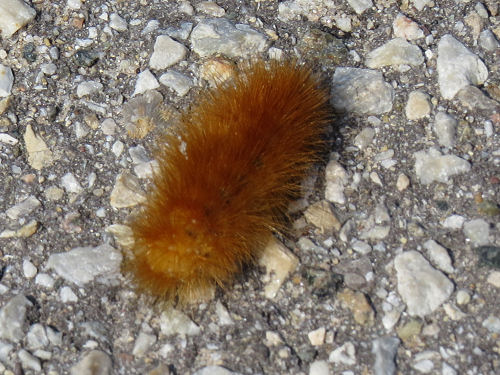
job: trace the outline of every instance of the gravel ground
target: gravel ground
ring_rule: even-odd
[[[0,196],[0,373],[7,374],[418,374],[500,374],[500,308],[497,301],[500,284],[500,8],[497,1],[360,0],[228,1],[63,0],[43,1],[0,0],[0,185],[4,188]],[[249,59],[254,53],[267,59],[296,57],[322,73],[332,92],[332,105],[338,113],[330,131],[331,152],[304,183],[304,197],[291,208],[293,234],[276,239],[266,250],[260,265],[249,269],[226,291],[217,291],[212,301],[182,309],[159,303],[135,292],[128,276],[120,273],[120,264],[132,244],[126,218],[142,203],[155,162],[150,158],[155,138],[216,78],[233,74],[236,62]]]

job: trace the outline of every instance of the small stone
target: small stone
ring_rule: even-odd
[[[10,95],[14,80],[14,77],[11,68],[0,64],[0,97],[6,97]]]
[[[396,183],[396,187],[398,190],[399,191],[403,191],[407,189],[410,184],[410,182],[409,177],[402,173],[401,172],[398,176]]]
[[[16,230],[5,230],[0,233],[0,238],[27,238],[31,236],[35,233],[37,232],[38,226],[38,222],[35,220],[31,220],[31,221],[24,225],[20,228]]]
[[[308,333],[308,337],[311,344],[311,345],[315,346],[319,346],[323,345],[325,337],[326,331],[325,327],[321,327],[317,329]]]
[[[442,365],[441,375],[457,375],[457,371],[452,367],[446,363],[444,361]]]
[[[32,129],[31,125],[27,125],[26,130],[24,134],[24,138],[26,150],[28,154],[28,162],[33,168],[37,170],[41,170],[42,168],[50,166],[53,162],[53,155],[42,138],[34,133]]]
[[[92,350],[87,354],[76,364],[70,369],[70,375],[110,375],[113,373],[112,366],[112,362],[108,355],[101,351],[96,350]]]
[[[418,46],[412,45],[402,38],[396,38],[368,53],[365,63],[367,67],[373,69],[385,66],[395,66],[403,64],[417,66],[423,64],[424,58],[422,53]]]
[[[103,86],[100,82],[94,81],[86,81],[88,82],[83,82],[78,85],[77,88],[77,95],[80,99],[81,98],[85,96],[89,96],[97,93],[102,92]]]
[[[299,261],[297,257],[284,246],[284,245],[273,238],[269,242],[265,248],[263,254],[259,260],[259,264],[266,268],[266,273],[263,278],[265,286],[264,289],[264,294],[266,298],[273,299],[276,295],[281,286],[288,277],[290,273],[294,271],[298,265]]]
[[[182,44],[173,40],[173,39],[166,35],[161,35],[156,38],[154,46],[154,50],[149,62],[149,66],[153,69],[162,70],[174,65],[183,60],[187,53],[187,48]]]
[[[400,342],[400,340],[396,337],[381,337],[372,341],[372,352],[375,356],[375,362],[373,368],[374,375],[394,375],[396,372],[396,368],[395,359]]]
[[[500,334],[500,318],[496,317],[497,316],[490,315],[487,319],[483,321],[482,326],[486,328],[489,331],[493,333]]]
[[[327,361],[321,360],[316,360],[310,364],[309,371],[309,375],[330,375],[329,366]]]
[[[457,304],[460,305],[465,305],[469,303],[471,299],[471,297],[469,293],[465,290],[459,290],[457,293],[456,298]]]
[[[354,291],[348,288],[346,288],[338,293],[337,297],[340,302],[352,312],[355,321],[359,324],[365,326],[365,325],[369,326],[374,323],[374,312],[371,306],[363,293]]]
[[[26,336],[28,347],[30,350],[43,348],[49,345],[49,341],[47,336],[46,331],[42,324],[36,323],[31,326]]]
[[[75,53],[74,57],[75,61],[78,66],[86,67],[90,67],[96,64],[99,58],[99,54],[97,52],[86,49],[80,49],[75,52]]]
[[[141,35],[145,35],[150,34],[157,30],[159,28],[160,24],[158,20],[150,20],[146,25],[142,31],[141,30]]]
[[[412,364],[412,367],[416,370],[422,373],[428,373],[432,371],[434,367],[434,365],[432,361],[428,359],[423,359],[425,360],[418,361]]]
[[[123,32],[127,30],[127,23],[125,19],[124,19],[116,13],[111,13],[110,18],[109,26],[113,29],[119,32]]]
[[[481,32],[479,36],[479,43],[482,48],[489,52],[493,52],[499,48],[500,48],[500,44],[493,33],[492,34],[491,30],[486,29]]]
[[[413,347],[418,346],[421,340],[419,336],[422,331],[422,327],[423,323],[417,320],[411,320],[401,327],[397,329],[397,333],[399,338],[404,342],[406,346]]]
[[[70,9],[72,9],[76,10],[81,8],[82,2],[81,0],[67,0],[67,4]]]
[[[464,106],[470,110],[483,110],[491,112],[500,112],[500,103],[494,100],[489,98],[478,88],[474,86],[468,85],[459,90],[456,96]]]
[[[336,232],[340,230],[341,224],[333,212],[330,205],[327,201],[323,200],[312,205],[305,211],[304,215],[307,221],[311,223],[320,229],[322,233],[328,233],[334,231]]]
[[[438,56],[437,60],[438,82],[442,96],[446,99],[451,99],[464,87],[470,85],[480,85],[484,83],[488,76],[488,71],[485,65],[476,55],[471,52],[461,43],[448,33],[440,39],[438,46]]]
[[[233,25],[230,21],[224,18],[217,18],[215,19],[204,19],[200,21],[196,27],[192,30],[190,39],[193,52],[197,53],[201,57],[219,54],[227,56],[231,58],[246,58],[258,53],[262,53],[267,46],[267,42],[265,36],[246,25],[242,24]]]
[[[24,327],[27,308],[32,306],[32,303],[23,295],[17,295],[9,300],[0,310],[0,339],[5,339],[15,343],[20,342],[24,336]]]
[[[220,301],[217,301],[215,308],[217,316],[218,316],[219,322],[222,325],[230,325],[234,324],[234,322],[226,308]]]
[[[416,251],[407,251],[395,257],[394,264],[397,274],[397,283],[398,291],[408,307],[408,313],[412,316],[424,316],[430,314],[449,298],[454,289],[453,283],[443,274],[439,271],[433,268],[421,254]]]
[[[357,241],[352,242],[351,245],[352,249],[356,252],[365,255],[371,252],[372,251],[372,247],[367,243],[363,241],[355,240]]]
[[[104,135],[114,135],[117,127],[116,123],[113,119],[109,118],[106,118],[101,124],[101,129]]]
[[[135,242],[132,230],[129,226],[120,224],[112,224],[106,228],[106,231],[113,235],[117,244],[126,249],[131,249]]]
[[[464,217],[460,215],[451,215],[444,220],[442,224],[444,228],[450,229],[457,230],[461,229],[465,221],[465,217]]]
[[[206,61],[200,66],[199,73],[199,77],[204,80],[208,82],[210,86],[214,87],[222,83],[235,76],[236,72],[236,68],[234,64],[227,60],[219,58],[214,58]]]
[[[401,316],[401,312],[400,312],[396,310],[392,310],[390,311],[389,311],[384,315],[382,319],[382,323],[384,327],[387,331],[391,331],[398,322]]]
[[[71,172],[67,172],[61,179],[61,184],[64,189],[69,193],[73,193],[77,194],[82,193],[83,189],[78,181],[74,175]]]
[[[33,263],[28,260],[24,260],[23,263],[23,273],[25,277],[30,279],[36,276],[37,272],[38,272],[37,268],[33,265]]]
[[[132,207],[144,202],[146,199],[145,194],[138,179],[128,172],[124,171],[118,175],[110,197],[110,203],[112,207],[117,208],[123,208]]]
[[[341,30],[349,34],[352,30],[352,25],[351,18],[345,15],[339,15],[341,16],[336,16],[334,17],[336,26]]]
[[[485,220],[481,219],[477,219],[466,222],[463,227],[463,231],[465,235],[470,241],[473,246],[481,246],[489,244],[489,224]]]
[[[6,214],[10,219],[15,220],[21,217],[28,215],[36,209],[41,206],[41,202],[35,197],[31,195],[19,203],[12,207],[6,210]]]
[[[54,75],[57,71],[57,66],[53,63],[47,63],[42,65],[41,66],[41,70],[46,76],[50,76]]]
[[[173,308],[169,308],[160,315],[160,330],[163,335],[168,336],[178,334],[183,335],[194,336],[200,334],[201,330],[199,326],[194,323],[189,317],[180,311]]]
[[[132,96],[136,96],[136,95],[144,93],[149,90],[153,90],[161,86],[160,85],[155,77],[148,68],[146,70],[138,74],[138,76],[135,87],[134,92]]]
[[[16,145],[18,142],[18,140],[10,135],[5,133],[0,133],[0,142],[9,145]]]
[[[431,106],[430,99],[429,95],[420,91],[414,91],[409,94],[408,101],[405,108],[406,116],[409,120],[417,120],[425,117],[429,115],[431,110]]]
[[[154,334],[150,334],[143,331],[141,331],[135,341],[134,346],[132,353],[135,357],[139,357],[144,356],[144,354],[148,352],[152,345],[154,345],[157,339],[155,335]]]
[[[32,355],[27,351],[23,349],[22,349],[18,351],[18,356],[21,362],[23,369],[29,369],[33,370],[37,372],[41,372],[42,368],[41,365],[40,360]]]
[[[66,280],[74,283],[78,286],[82,286],[91,281],[97,278],[103,282],[112,277],[116,277],[119,272],[122,259],[121,252],[106,244],[95,247],[78,247],[66,252],[53,254],[49,257],[46,267],[53,270],[60,276]]]
[[[436,113],[434,124],[434,131],[437,137],[440,144],[445,147],[452,148],[455,143],[455,136],[456,132],[457,122],[453,117],[443,112]]]
[[[440,182],[447,183],[450,177],[459,174],[464,173],[469,171],[471,167],[469,162],[454,155],[443,155],[438,150],[431,148],[427,151],[419,151],[415,153],[415,171],[417,176],[422,184],[426,185],[435,181]]]
[[[391,85],[385,82],[381,72],[375,70],[344,67],[338,67],[335,71],[332,84],[331,103],[337,111],[352,112],[362,114],[380,114],[391,111],[394,93]]]
[[[195,8],[196,8],[196,11],[210,15],[214,17],[220,17],[224,16],[225,12],[225,11],[222,7],[218,6],[215,2],[211,1],[201,1],[203,2],[197,4]]]
[[[193,81],[188,77],[183,74],[179,73],[175,71],[168,71],[162,75],[159,79],[160,83],[168,87],[176,92],[180,96],[185,96],[188,92],[194,85]]]
[[[65,303],[72,302],[76,302],[78,301],[78,297],[77,296],[72,290],[70,287],[65,286],[61,288],[60,293],[60,297],[62,302]]]
[[[481,246],[476,249],[477,253],[478,251],[480,262],[483,264],[491,266],[500,269],[500,247],[492,246]]]
[[[329,356],[329,362],[351,366],[356,364],[355,349],[354,345],[350,342],[346,342],[341,346],[331,352]]]
[[[113,153],[116,157],[119,157],[122,153],[124,149],[124,143],[118,140],[115,142],[114,142],[111,149]]]
[[[455,321],[460,320],[468,316],[464,313],[457,307],[450,303],[446,303],[442,306],[445,312],[449,318]]]
[[[417,23],[413,21],[404,15],[399,13],[396,17],[393,23],[393,27],[394,35],[399,38],[403,38],[407,40],[413,40],[422,38],[424,35],[423,31],[420,28]]]
[[[192,373],[192,375],[241,375],[240,373],[234,372],[220,366],[207,366],[197,370],[196,372]]]
[[[355,138],[353,144],[361,150],[366,149],[373,141],[373,139],[375,135],[375,131],[372,127],[367,127],[362,130]]]
[[[354,10],[357,14],[362,14],[365,10],[370,8],[373,5],[372,0],[347,0],[349,4]]]
[[[500,288],[500,271],[492,271],[488,276],[487,280],[488,282],[489,283],[497,288]]]
[[[276,332],[272,331],[266,331],[265,336],[265,342],[264,342],[266,346],[271,347],[277,346],[283,344],[283,340],[280,334]]]
[[[325,171],[326,180],[325,195],[326,200],[334,203],[343,204],[345,203],[344,189],[344,185],[348,182],[348,176],[346,171],[341,165],[341,164],[334,160],[331,160],[327,165]]]
[[[47,289],[52,289],[55,283],[54,279],[47,274],[45,273],[40,273],[36,275],[35,280],[35,284],[40,285]]]
[[[389,234],[390,230],[390,225],[377,225],[373,222],[369,223],[366,224],[368,224],[360,234],[360,238],[362,239],[369,240],[382,240],[386,238]]]
[[[427,249],[430,259],[438,268],[447,273],[452,273],[455,271],[452,265],[450,257],[447,250],[443,246],[439,245],[435,240],[429,240],[422,245]]]
[[[21,0],[2,0],[0,3],[0,28],[2,37],[5,40],[9,38],[18,30],[23,27],[34,19],[36,15],[36,11]]]
[[[63,197],[64,191],[61,189],[55,186],[47,188],[44,192],[44,194],[47,200],[51,201],[55,201],[59,200]]]
[[[186,40],[189,36],[191,32],[193,27],[193,23],[189,22],[182,22],[179,28],[173,27],[169,27],[165,30],[166,34],[176,40]]]

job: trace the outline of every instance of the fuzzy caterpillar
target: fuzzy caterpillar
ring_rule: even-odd
[[[311,70],[292,61],[267,63],[258,61],[246,66],[233,78],[202,94],[197,104],[182,116],[174,131],[160,137],[155,156],[159,163],[159,168],[153,179],[153,185],[143,209],[132,220],[131,225],[135,239],[132,258],[127,265],[140,289],[167,300],[177,299],[181,303],[189,303],[205,298],[215,286],[225,287],[241,270],[243,265],[255,262],[273,231],[284,231],[283,219],[290,201],[298,197],[301,180],[324,146],[322,136],[330,117],[327,91],[321,87],[319,78]]]

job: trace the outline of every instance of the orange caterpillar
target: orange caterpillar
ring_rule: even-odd
[[[330,117],[327,91],[320,87],[319,78],[308,69],[293,62],[266,62],[258,61],[242,69],[236,77],[201,95],[199,102],[183,115],[174,131],[161,137],[155,156],[159,164],[145,207],[131,222],[135,239],[134,256],[126,267],[132,272],[139,287],[153,295],[168,299],[176,299],[181,303],[193,302],[206,298],[216,286],[225,287],[241,269],[243,265],[254,262],[274,231],[284,231],[283,219],[289,203],[298,196],[302,179],[324,145],[322,136]]]

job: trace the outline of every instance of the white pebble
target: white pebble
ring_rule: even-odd
[[[34,277],[37,273],[37,269],[33,264],[33,263],[28,260],[24,260],[23,263],[23,272],[25,277],[30,279]]]
[[[489,283],[497,288],[500,288],[500,271],[492,271],[488,276],[487,280],[488,282]]]
[[[99,92],[103,90],[103,86],[100,82],[94,81],[86,81],[88,82],[83,82],[78,85],[77,88],[77,95],[80,99],[84,96],[88,96]]]
[[[67,0],[67,6],[72,9],[80,9],[80,8],[82,4],[81,0]]]
[[[11,68],[0,64],[0,97],[6,97],[10,95],[11,93],[12,86],[14,81],[14,77]]]
[[[83,190],[80,184],[76,178],[72,173],[68,172],[63,176],[61,180],[61,184],[65,190],[69,193],[74,193],[78,194],[79,193]]]
[[[166,35],[161,35],[156,38],[154,46],[154,50],[149,62],[149,65],[152,69],[161,70],[165,69],[183,60],[187,53],[187,48],[182,44],[174,40]]]
[[[409,186],[410,182],[409,178],[404,174],[402,173],[401,172],[398,176],[396,183],[396,187],[398,190],[399,191],[404,191]]]
[[[458,215],[451,215],[445,219],[443,223],[442,222],[443,227],[450,229],[457,230],[461,229],[465,221],[465,217]]]
[[[456,298],[457,304],[460,305],[464,305],[469,303],[471,299],[470,293],[465,290],[459,290],[457,293]]]
[[[109,26],[113,29],[117,31],[122,32],[127,30],[127,22],[121,17],[116,13],[111,13],[110,18]]]
[[[148,68],[146,70],[138,74],[134,92],[132,96],[133,96],[144,93],[144,92],[158,88],[160,86],[156,78],[151,72]]]
[[[65,303],[72,302],[76,302],[79,300],[78,299],[77,295],[73,292],[71,288],[67,286],[65,286],[61,288],[60,293],[60,297],[62,302]]]
[[[47,274],[45,273],[40,273],[36,276],[35,281],[36,285],[40,285],[48,289],[52,289],[54,285],[55,282],[53,278]]]
[[[329,370],[329,366],[327,362],[323,360],[317,360],[313,362],[310,364],[309,375],[328,375],[330,374]]]
[[[489,224],[485,220],[481,219],[476,219],[465,223],[463,229],[465,235],[471,242],[472,246],[480,246],[489,244]]]

